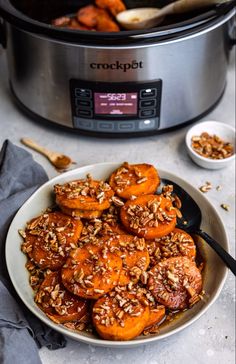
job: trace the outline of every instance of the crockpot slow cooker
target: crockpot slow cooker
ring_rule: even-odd
[[[235,12],[234,1],[176,18],[172,18],[158,27],[143,31],[122,31],[115,33],[109,33],[90,31],[76,31],[52,26],[50,20],[65,14],[71,14],[92,1],[54,0],[0,0],[0,14],[2,21],[0,32],[2,45],[6,48],[9,70],[9,79],[12,92],[24,110],[41,121],[49,121],[76,131],[113,136],[133,136],[153,134],[200,118],[214,107],[220,99],[225,89],[227,67],[230,48],[235,41],[231,36],[233,16]],[[126,0],[126,4],[128,8],[145,3]],[[163,0],[159,4],[164,5],[168,2]],[[155,3],[148,1],[149,6]]]

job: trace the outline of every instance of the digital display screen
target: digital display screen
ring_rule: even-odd
[[[137,115],[137,105],[138,97],[137,92],[127,93],[98,93],[94,92],[94,110],[96,115],[113,115],[117,116],[128,115]]]

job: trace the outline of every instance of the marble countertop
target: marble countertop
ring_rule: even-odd
[[[159,135],[135,139],[116,139],[94,138],[57,130],[56,128],[46,127],[36,123],[20,112],[13,103],[8,85],[6,61],[4,51],[0,48],[0,145],[7,138],[19,146],[21,137],[30,137],[52,149],[62,151],[72,157],[77,163],[77,167],[100,162],[122,162],[126,160],[130,162],[147,162],[155,165],[161,169],[168,170],[181,176],[197,188],[207,181],[211,181],[214,187],[221,185],[223,190],[218,191],[214,188],[205,195],[217,210],[225,225],[229,237],[231,254],[235,256],[235,168],[233,164],[226,169],[213,171],[202,169],[193,163],[187,155],[184,143],[184,137],[188,127],[182,128]],[[67,348],[55,351],[50,351],[44,348],[40,350],[40,356],[43,364],[62,364],[66,363],[73,364],[77,363],[82,364],[127,364],[131,363],[140,364],[164,364],[173,362],[184,364],[235,364],[235,278],[230,271],[223,289],[218,299],[203,316],[186,329],[163,340],[131,349],[116,349],[97,347],[88,345],[68,339]],[[235,60],[232,52],[228,71],[226,91],[220,103],[204,120],[218,120],[234,126],[235,120]],[[34,157],[47,171],[49,179],[58,174],[45,158],[35,152],[31,152]],[[225,211],[220,206],[222,202],[230,206],[229,211]]]

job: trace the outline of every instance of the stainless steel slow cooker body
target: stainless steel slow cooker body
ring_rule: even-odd
[[[91,32],[75,32],[57,29],[39,22],[17,11],[11,18],[5,8],[3,16],[6,21],[6,46],[9,69],[9,78],[12,90],[20,104],[34,116],[75,130],[113,136],[153,134],[169,128],[178,126],[201,117],[217,104],[224,91],[229,53],[232,43],[229,32],[235,10],[231,6],[216,16],[211,10],[207,17],[198,16],[196,22],[191,24],[183,21],[175,28],[165,27],[143,32],[120,32],[116,34],[91,34]],[[129,97],[130,106],[114,106],[110,115],[101,110],[102,101],[108,97],[118,105],[123,105],[120,99]],[[122,109],[127,110],[127,115],[119,114]],[[2,10],[4,0],[0,0]]]

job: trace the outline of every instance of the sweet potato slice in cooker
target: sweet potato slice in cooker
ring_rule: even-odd
[[[92,211],[103,210],[108,209],[111,203],[110,200],[114,193],[109,185],[103,181],[96,181],[89,177],[86,179],[82,179],[68,182],[62,185],[58,184],[54,186],[54,191],[56,195],[56,203],[61,207],[72,209],[88,210]]]
[[[152,266],[157,264],[162,260],[167,259],[171,257],[178,256],[185,256],[194,261],[196,257],[196,246],[192,237],[187,233],[183,230],[175,228],[171,233],[153,241],[147,240],[146,242],[148,250],[150,257],[150,263]]]
[[[149,305],[144,303],[147,301],[142,299],[143,297],[135,292],[128,292],[124,286],[124,291],[118,287],[116,289],[98,300],[96,302],[93,307],[93,311],[92,315],[93,323],[98,334],[103,338],[109,340],[117,340],[121,341],[130,340],[141,334],[145,327],[148,321],[150,312]]]
[[[108,9],[111,13],[114,17],[115,16],[120,12],[126,10],[126,6],[125,5],[121,0],[95,0],[96,5],[101,8]]]
[[[82,7],[77,13],[77,18],[79,22],[80,23],[81,23],[85,26],[91,29],[95,29],[99,31],[119,31],[120,29],[118,25],[112,18],[110,14],[104,9],[99,8],[93,5],[87,5],[89,6]]]
[[[202,289],[202,277],[200,271],[194,262],[187,258],[182,256],[180,257],[173,257],[160,262],[149,271],[149,277],[147,286],[157,301],[172,310],[181,310],[191,306],[200,299],[199,295]]]
[[[57,27],[66,27],[70,24],[71,20],[71,18],[67,16],[64,16],[57,18],[53,20],[52,21],[52,25],[56,26]]]
[[[117,285],[122,267],[122,260],[118,255],[109,251],[106,246],[90,244],[85,245],[72,251],[71,251],[66,263],[62,269],[62,281],[66,288],[71,292],[83,298],[97,299],[106,293],[110,291]]]
[[[120,213],[121,220],[126,229],[132,233],[144,238],[149,239],[159,238],[170,233],[175,227],[176,223],[176,212],[170,200],[166,199],[163,195],[144,195],[140,196],[134,200],[130,200],[126,201],[125,205],[121,209],[121,215]]]
[[[92,5],[88,5],[79,9],[76,15],[78,21],[86,26],[91,28],[95,28],[97,25],[98,9],[96,6]]]
[[[139,164],[131,165],[126,162],[124,164],[115,171],[114,171],[110,177],[109,182],[110,185],[117,195],[125,199],[129,199],[133,196],[137,197],[141,195],[152,194],[156,192],[156,190],[160,183],[160,179],[157,170],[152,165],[148,164]]]
[[[72,18],[68,26],[67,27],[67,28],[77,30],[92,30],[92,28],[86,26],[81,23],[74,17],[75,18]]]
[[[119,31],[120,29],[118,25],[111,17],[108,12],[104,9],[98,9],[97,24],[96,30],[98,31],[115,32]]]
[[[31,220],[26,226],[24,242],[22,245],[23,252],[27,252],[29,256],[35,263],[38,266],[42,269],[48,268],[54,270],[59,269],[64,263],[67,257],[69,251],[72,247],[74,248],[81,234],[83,226],[81,222],[60,212],[48,212],[50,213],[45,213]]]
[[[47,274],[38,291],[35,297],[35,301],[51,320],[57,323],[63,323],[78,320],[82,318],[86,313],[88,309],[88,304],[86,300],[81,299],[69,292],[64,287],[61,282],[60,272],[57,271]]]

